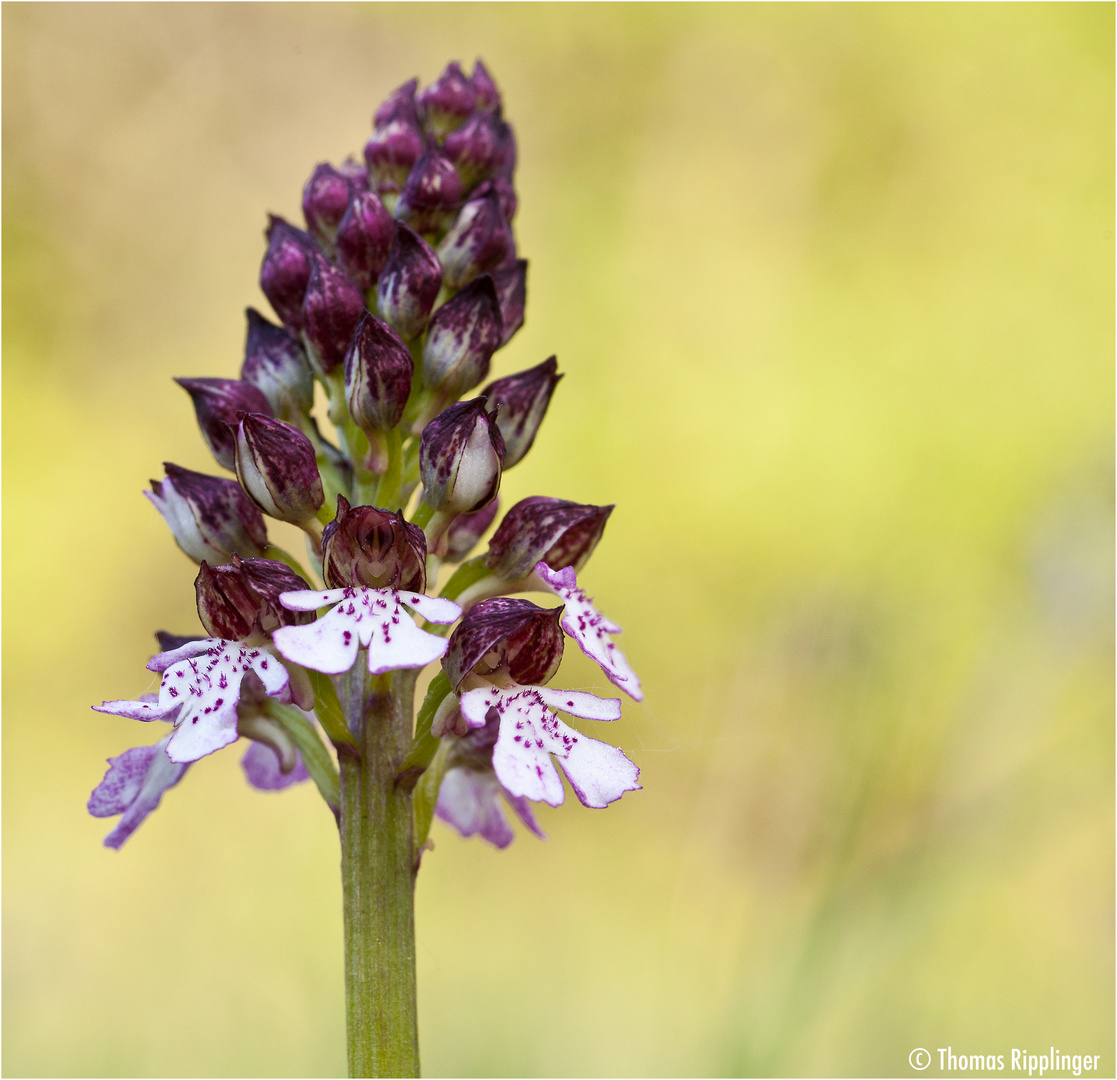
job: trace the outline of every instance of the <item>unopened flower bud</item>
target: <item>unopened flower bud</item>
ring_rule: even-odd
[[[470,673],[485,677],[504,672],[520,685],[543,685],[554,675],[562,659],[564,634],[559,622],[564,608],[544,609],[524,599],[500,597],[483,601],[469,609],[451,637],[448,650],[442,660],[442,666],[455,690]]]
[[[313,517],[323,503],[324,495],[313,444],[299,429],[287,423],[257,414],[243,414],[236,433],[236,471],[242,487],[260,509],[274,518],[296,524]]]
[[[393,91],[378,108],[373,119],[373,124],[376,129],[398,118],[413,119],[417,117],[415,101],[415,97],[418,86],[418,78],[413,78]]]
[[[246,313],[248,323],[244,360],[241,370],[241,380],[254,385],[264,394],[274,415],[289,422],[309,412],[313,404],[313,379],[302,345],[282,327],[272,324],[253,308],[247,308]]]
[[[355,587],[392,588],[420,592],[425,591],[427,550],[423,530],[405,520],[400,511],[393,513],[368,506],[351,507],[343,496],[339,496],[336,518],[326,526],[322,536],[323,577],[329,588]]]
[[[479,58],[475,63],[473,72],[470,80],[475,94],[475,109],[491,112],[499,111],[501,107],[501,95],[489,72]]]
[[[479,510],[472,513],[458,515],[450,524],[443,536],[442,543],[446,547],[444,562],[458,562],[467,557],[480,538],[493,522],[499,509],[499,499],[495,499]]]
[[[165,520],[180,548],[194,561],[225,562],[235,553],[245,557],[261,556],[268,542],[266,527],[260,512],[236,482],[188,470],[171,463],[163,463],[166,477],[163,481],[151,480],[151,491],[144,492]]]
[[[438,391],[446,401],[457,399],[484,379],[488,372],[492,354],[500,345],[502,330],[499,302],[492,278],[486,274],[478,278],[437,310],[431,320],[423,350],[423,376],[425,386]]]
[[[337,167],[338,172],[350,182],[354,194],[369,190],[368,174],[366,165],[351,155]]]
[[[495,176],[483,181],[470,195],[470,199],[478,199],[491,193],[495,193],[506,220],[511,223],[515,215],[518,204],[517,196],[511,180],[500,176]]]
[[[254,412],[271,415],[271,408],[265,395],[255,386],[245,381],[214,378],[180,379],[174,380],[190,394],[202,435],[218,463],[231,472],[235,469],[235,430],[238,412]]]
[[[461,124],[464,119],[473,111],[476,100],[476,91],[470,79],[465,76],[457,62],[450,62],[438,79],[417,94],[415,100],[421,118],[427,131],[441,139]]]
[[[376,194],[361,190],[353,195],[337,229],[336,242],[339,264],[348,275],[363,291],[370,289],[387,262],[396,230],[395,222]]]
[[[302,207],[308,231],[326,251],[332,251],[338,227],[348,207],[353,191],[353,185],[348,177],[328,163],[319,163],[303,189]]]
[[[519,462],[529,451],[547,410],[555,387],[562,377],[557,371],[557,359],[553,356],[533,368],[496,380],[481,392],[491,406],[497,408],[497,423],[505,443],[506,451],[504,468],[508,469]]]
[[[311,364],[323,376],[328,375],[342,363],[356,327],[365,309],[364,297],[361,291],[346,274],[319,254],[312,259],[311,271],[303,304],[303,331]]]
[[[526,288],[527,260],[519,259],[514,264],[492,271],[492,276],[500,307],[502,323],[502,331],[501,346],[506,345],[524,323],[526,300]]]
[[[420,473],[424,488],[423,500],[435,510],[451,513],[470,513],[479,509],[496,497],[499,487],[504,455],[503,440],[493,417],[486,409],[483,397],[452,405],[432,419],[423,430],[420,442]]]
[[[459,128],[448,135],[443,145],[443,152],[456,168],[467,190],[491,173],[498,154],[504,159],[505,149],[498,121],[492,113],[479,111],[473,113]]]
[[[507,261],[515,252],[514,240],[510,226],[501,209],[499,199],[495,192],[491,191],[481,198],[471,198],[462,208],[454,224],[439,245],[438,256],[443,268],[444,282],[449,289],[456,290],[467,284],[479,275],[493,270]]]
[[[572,566],[577,571],[584,565],[600,539],[614,506],[589,505],[543,496],[535,496],[520,501],[508,511],[490,542],[485,564],[499,576],[509,581],[517,581],[530,573],[537,562],[544,561],[553,571]]]
[[[456,168],[437,146],[429,146],[409,174],[395,211],[397,218],[404,221],[418,232],[425,234],[436,234],[448,227],[463,199],[465,189]]]
[[[314,612],[290,612],[279,601],[279,595],[284,592],[309,589],[307,582],[283,563],[257,558],[243,559],[235,554],[229,563],[213,567],[203,562],[195,583],[198,614],[207,632],[214,637],[232,641],[258,640],[267,636],[280,626],[305,624],[314,620]]]
[[[491,166],[493,176],[502,178],[510,182],[513,177],[517,161],[517,144],[513,128],[505,121],[501,120],[496,126],[496,141]]]
[[[266,231],[268,247],[261,265],[259,279],[261,289],[284,325],[292,332],[297,333],[302,324],[302,302],[310,274],[312,256],[316,249],[313,239],[306,233],[292,226],[280,217],[269,215],[269,225]]]
[[[413,363],[409,349],[388,324],[366,312],[357,328],[345,359],[345,390],[350,414],[357,425],[365,431],[387,431],[399,423],[409,396],[413,371]]]
[[[364,152],[370,189],[382,196],[402,190],[413,168],[423,153],[425,141],[417,120],[397,116],[376,129],[365,145]]]
[[[426,326],[442,283],[442,269],[435,251],[416,233],[405,225],[399,224],[387,264],[379,276],[377,287],[377,306],[379,315],[407,342],[419,336]]]

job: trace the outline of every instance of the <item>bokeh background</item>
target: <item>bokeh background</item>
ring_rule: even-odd
[[[344,1072],[338,857],[333,821],[309,786],[272,796],[248,789],[233,750],[202,761],[118,855],[99,846],[110,824],[83,811],[106,759],[150,734],[88,705],[145,691],[154,628],[192,632],[192,569],[140,492],[164,459],[215,472],[174,375],[236,375],[245,305],[267,306],[255,285],[267,209],[298,219],[301,186],[315,163],[361,150],[375,104],[413,73],[431,81],[448,59],[483,57],[500,82],[520,143],[518,239],[531,264],[527,324],[493,369],[506,375],[556,353],[566,374],[533,454],[504,480],[505,503],[536,492],[619,506],[583,582],[626,631],[622,642],[648,689],[611,733],[642,767],[645,788],[604,811],[543,809],[546,844],[523,834],[502,854],[436,826],[417,896],[422,1055],[428,1075],[908,1075],[912,1047],[968,1053],[1095,1052],[1114,1074],[1113,315],[1113,5],[5,5],[3,11],[4,1073],[8,1075],[329,1075]],[[598,671],[568,652],[562,685],[608,690]]]

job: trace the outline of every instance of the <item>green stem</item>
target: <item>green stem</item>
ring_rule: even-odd
[[[397,672],[389,676],[369,677],[362,652],[343,688],[342,697],[350,728],[357,735],[358,753],[343,747],[339,750],[347,1040],[350,1077],[419,1076],[416,994],[414,906],[415,863],[411,793],[395,785],[395,777],[410,747],[415,672]]]
[[[375,504],[378,508],[392,511],[402,508],[400,500],[402,476],[403,454],[401,433],[398,427],[386,432],[386,443],[388,454],[388,465],[384,475],[380,478]]]
[[[336,816],[339,812],[340,800],[338,771],[313,725],[300,710],[292,706],[282,705],[269,697],[264,710],[283,726],[300,752],[304,766],[324,799]]]

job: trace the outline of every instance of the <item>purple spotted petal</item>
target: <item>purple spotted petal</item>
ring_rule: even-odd
[[[288,659],[305,667],[331,674],[347,671],[353,666],[360,646],[367,647],[369,671],[377,675],[393,670],[422,667],[445,654],[448,644],[446,640],[419,629],[402,605],[407,604],[431,622],[452,622],[460,613],[458,606],[449,601],[391,589],[376,589],[361,587],[315,593],[284,593],[283,601],[287,606],[338,601],[331,611],[310,625],[280,628],[272,635],[277,648]]]
[[[261,742],[252,741],[240,764],[250,785],[258,790],[269,791],[281,790],[293,784],[308,779],[309,775],[301,759],[301,755],[297,757],[296,765],[287,775],[281,771],[279,757],[273,748]]]
[[[461,696],[461,713],[472,726],[481,726],[494,708],[500,719],[500,729],[493,755],[493,769],[501,783],[512,795],[560,806],[565,795],[550,756],[556,756],[581,803],[599,809],[618,799],[626,791],[638,789],[639,769],[618,749],[574,731],[550,711],[548,705],[593,718],[612,719],[620,704],[614,699],[602,701],[589,694],[548,690],[537,687],[516,687],[505,689],[495,687],[474,689]]]
[[[564,601],[565,607],[561,622],[564,629],[578,644],[585,654],[599,664],[608,678],[638,702],[643,698],[640,682],[624,655],[612,641],[610,635],[621,632],[621,628],[598,612],[583,590],[577,587],[576,576],[572,566],[555,572],[543,561],[535,565],[534,580],[537,587],[553,593]]]
[[[176,784],[189,766],[171,762],[164,749],[169,740],[169,736],[153,746],[130,748],[117,757],[108,759],[109,768],[101,782],[93,791],[87,804],[88,813],[96,817],[123,816],[116,826],[104,839],[104,846],[118,849],[160,802],[163,792]]]

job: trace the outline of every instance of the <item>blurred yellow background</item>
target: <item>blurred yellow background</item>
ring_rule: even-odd
[[[110,825],[83,810],[108,756],[151,740],[150,730],[88,706],[145,691],[155,628],[194,633],[192,568],[140,491],[165,460],[216,473],[175,376],[236,376],[247,304],[267,306],[255,285],[267,210],[298,219],[301,186],[315,163],[360,151],[378,101],[412,74],[430,82],[448,59],[483,57],[499,82],[520,143],[518,239],[531,263],[527,325],[493,365],[501,376],[557,353],[565,378],[532,455],[504,479],[504,505],[531,493],[619,505],[582,582],[626,632],[621,640],[648,692],[610,732],[642,767],[645,788],[604,811],[542,809],[547,843],[523,834],[503,853],[436,826],[417,897],[422,1056],[428,1075],[907,1075],[913,1046],[967,1053],[1094,1052],[1113,1076],[1113,5],[6,5],[3,10],[4,506],[4,1073],[8,1075],[329,1075],[344,1071],[338,854],[334,824],[310,785],[272,796],[248,789],[233,750],[200,762],[118,855],[99,846]],[[608,690],[598,671],[569,652],[559,685]]]

